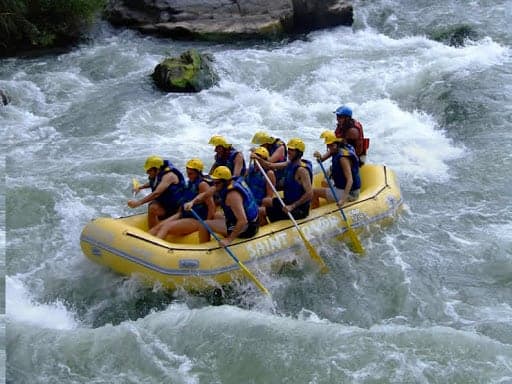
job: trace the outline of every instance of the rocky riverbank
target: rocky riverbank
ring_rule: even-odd
[[[111,0],[106,11],[106,18],[114,25],[135,28],[142,32],[180,39],[193,39],[221,41],[251,38],[273,39],[296,33],[308,32],[312,30],[341,25],[353,25],[353,8],[351,2],[340,0],[304,0],[200,1],[195,0],[169,1],[142,0],[138,1],[124,0]]]

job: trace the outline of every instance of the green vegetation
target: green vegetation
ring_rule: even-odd
[[[93,19],[96,13],[105,7],[106,0],[0,0],[0,37],[0,56],[12,55],[27,50],[33,50],[66,46],[75,42],[79,39],[83,30]]]

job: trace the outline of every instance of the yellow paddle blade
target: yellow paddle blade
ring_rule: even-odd
[[[352,250],[356,253],[360,254],[364,254],[366,252],[365,251],[358,237],[353,228],[352,228],[348,218],[345,215],[342,208],[340,208],[340,212],[342,213],[342,216],[347,226],[347,231],[350,241]]]
[[[345,223],[347,227],[348,234],[352,244],[354,251],[357,253],[364,254],[364,249],[356,234],[352,228],[341,206],[339,210]],[[329,187],[333,196],[336,196],[336,193],[332,184],[323,165],[321,160],[319,158],[318,161],[319,165],[324,175],[325,180]]]
[[[353,250],[357,253],[362,254],[366,253],[357,235],[353,229],[352,227],[348,226],[347,228],[349,237],[352,245]]]
[[[252,280],[259,289],[266,294],[270,296],[269,292],[263,285],[246,267],[234,254],[229,247],[224,247],[224,249],[229,256],[238,264],[240,268],[250,280]],[[221,240],[216,234],[202,218],[192,208],[190,211],[194,216],[217,241]]]
[[[256,286],[265,294],[270,296],[270,294],[268,290],[263,285],[247,268],[245,265],[240,262],[238,262],[239,266],[248,278],[253,281]]]
[[[302,231],[298,226],[297,228],[299,233],[307,249],[310,254],[311,258],[317,262],[320,266],[320,269],[321,273],[325,273],[329,272],[329,269],[322,258],[321,257],[317,252],[316,250],[312,245],[307,239]]]
[[[310,254],[311,258],[320,264],[322,273],[328,272],[329,270],[324,261],[321,257],[309,242],[298,225],[292,214],[288,211],[287,214],[297,230]],[[260,161],[255,160],[254,162],[257,166],[275,195],[278,199],[282,207],[284,208],[285,204],[278,192],[259,162]]]
[[[133,195],[135,196],[139,187],[140,187],[140,185],[139,181],[135,178],[133,178],[132,181],[132,185]]]
[[[337,235],[336,238],[340,241],[346,241],[346,235],[348,235],[348,245],[351,250],[355,253],[359,254],[361,257],[365,255],[365,250],[360,241],[359,238],[352,227],[347,223],[347,231],[348,232]]]

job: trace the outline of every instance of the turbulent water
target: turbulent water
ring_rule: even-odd
[[[98,25],[88,42],[67,53],[27,59],[0,60],[0,87],[10,95],[13,103],[0,109],[4,179],[0,247],[5,253],[5,317],[1,318],[6,360],[0,367],[9,383],[512,383],[512,134],[512,1],[399,0],[355,1],[355,26],[315,32],[295,41],[234,45],[174,42]],[[282,275],[257,275],[273,295],[269,302],[250,283],[234,288],[222,306],[212,305],[208,298],[144,287],[137,280],[119,276],[83,257],[78,238],[84,225],[95,217],[128,215],[135,212],[126,206],[132,177],[144,178],[143,163],[148,154],[162,154],[183,169],[186,159],[197,155],[210,165],[214,149],[206,144],[212,133],[225,135],[247,153],[253,133],[263,129],[285,139],[301,136],[307,144],[306,157],[323,148],[320,132],[334,127],[333,109],[346,102],[371,139],[369,162],[387,164],[399,177],[406,207],[391,225],[368,227],[360,236],[367,256],[359,259],[341,241],[312,242],[332,270],[325,276],[308,266]],[[158,61],[192,47],[213,54],[221,80],[217,87],[197,94],[165,94],[155,89],[149,76]],[[456,43],[448,38],[463,29],[469,38]],[[306,250],[296,256],[308,258]]]

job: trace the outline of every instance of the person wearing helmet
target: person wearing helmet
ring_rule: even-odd
[[[353,146],[360,161],[360,165],[362,166],[366,160],[367,152],[370,140],[364,137],[363,127],[360,122],[352,118],[352,109],[347,106],[340,106],[335,112],[337,123],[335,133],[338,138],[343,138],[349,144]]]
[[[280,162],[285,162],[287,159],[287,150],[286,145],[281,139],[272,137],[268,133],[261,131],[255,133],[253,137],[251,142],[267,149],[269,153],[269,158],[265,159],[273,163]],[[274,171],[276,179],[276,186],[278,190],[281,190],[284,182],[284,169],[277,169]]]
[[[194,206],[196,213],[204,220],[214,218],[216,207],[213,198],[213,190],[210,194],[211,187],[202,172],[204,168],[203,162],[197,158],[192,158],[186,164],[186,170],[188,181],[184,191],[183,201],[187,202],[192,200],[201,193],[207,194],[202,202]],[[151,228],[150,233],[164,240],[169,235],[183,236],[189,234],[198,230],[201,224],[196,220],[191,212],[186,210],[181,205],[178,212]]]
[[[224,217],[218,217],[211,220],[206,220],[205,223],[215,232],[221,234],[225,238],[219,241],[220,246],[225,247],[232,243],[235,238],[249,238],[253,236],[257,233],[259,228],[258,211],[258,207],[251,191],[242,178],[232,176],[231,170],[225,166],[218,166],[210,176],[213,181],[215,192],[219,194],[220,198],[220,203],[224,213]],[[205,242],[210,240],[210,233],[202,224],[199,230],[199,238],[200,242]],[[201,201],[209,193],[201,193],[191,201],[185,204],[185,209],[189,210],[195,204]]]
[[[316,150],[313,155],[320,161],[324,161],[324,158],[332,157],[331,173],[330,177],[334,183],[334,189],[337,196],[333,196],[330,188],[314,188],[313,192],[312,207],[315,208],[319,206],[319,198],[321,197],[330,202],[336,202],[341,207],[345,202],[357,200],[359,196],[361,184],[361,180],[359,170],[359,159],[355,152],[354,148],[349,144],[345,143],[343,139],[338,138],[332,131],[325,131],[320,135],[327,147],[328,156],[323,156]]]
[[[266,148],[269,153],[269,157],[267,160],[271,162],[283,162],[287,160],[287,152],[286,145],[281,139],[271,136],[265,132],[260,131],[255,133],[253,137],[251,142],[254,144],[258,144],[262,147]]]
[[[265,212],[268,219],[272,222],[279,220],[288,219],[288,211],[292,214],[295,219],[301,219],[306,217],[309,213],[310,203],[313,194],[312,189],[312,181],[313,175],[311,162],[302,158],[305,148],[304,142],[298,138],[294,138],[289,140],[287,144],[288,152],[288,160],[285,162],[275,163],[271,163],[262,159],[257,159],[253,153],[250,157],[259,161],[262,165],[271,169],[285,169],[285,175],[283,189],[285,206],[283,208],[281,203],[277,197],[263,199],[263,205],[266,207]]]
[[[151,188],[151,193],[139,200],[129,200],[127,205],[131,208],[135,208],[147,203],[151,203],[148,206],[148,226],[151,230],[159,221],[171,216],[176,213],[183,202],[183,195],[185,184],[184,178],[180,171],[174,167],[170,161],[158,156],[151,156],[146,159],[144,168],[148,176],[148,182],[136,189]]]
[[[269,184],[264,176],[260,171],[259,167],[255,166],[253,162],[250,166],[245,178],[245,180],[252,192],[258,205],[261,206],[262,202],[265,197],[272,198],[273,192],[272,186],[275,187],[276,181],[276,177],[272,169],[266,169],[265,172],[272,185]],[[269,158],[269,153],[267,149],[261,146],[252,151],[259,159],[268,160]],[[261,216],[263,221],[260,221],[260,225],[265,223],[263,214],[265,209],[264,207],[260,207]]]
[[[246,172],[246,166],[244,157],[242,152],[238,151],[222,136],[218,135],[214,135],[209,139],[209,144],[215,146],[215,161],[210,170],[209,174],[212,174],[216,167],[221,166],[227,166],[235,177],[243,176]]]

